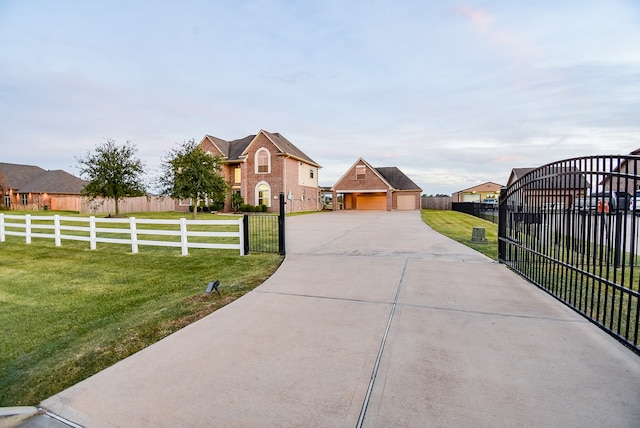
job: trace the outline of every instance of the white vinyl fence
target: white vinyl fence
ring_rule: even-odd
[[[183,255],[188,255],[188,248],[222,249],[234,249],[240,251],[240,255],[244,255],[244,242],[243,219],[231,220],[187,220],[183,218],[178,220],[125,218],[66,217],[58,215],[50,216],[16,215],[0,214],[0,242],[5,242],[6,235],[23,236],[27,244],[31,243],[32,238],[46,238],[55,240],[55,246],[60,246],[62,240],[88,241],[91,249],[95,251],[97,243],[127,244],[131,246],[132,253],[138,253],[138,245],[180,247]],[[227,229],[231,226],[237,226],[237,231],[220,231],[215,229]],[[237,242],[229,243],[230,238],[236,238]],[[140,239],[150,235],[153,239]],[[206,228],[215,230],[201,230]]]

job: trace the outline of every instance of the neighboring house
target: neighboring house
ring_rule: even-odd
[[[549,166],[540,168],[513,168],[506,186],[508,188],[517,181],[525,177],[523,190],[522,201],[525,206],[537,206],[563,208],[568,208],[572,206],[576,198],[583,197],[588,191],[590,187],[590,183],[586,175],[581,170],[574,166]],[[527,176],[530,173],[534,174]]]
[[[453,193],[452,196],[452,202],[480,202],[485,199],[498,199],[499,197],[500,191],[503,186],[499,184],[491,182],[487,182]]]
[[[605,191],[612,190],[621,192],[625,191],[633,195],[640,190],[640,180],[637,178],[640,173],[640,149],[636,149],[628,154],[634,158],[621,158],[619,165],[612,169],[613,174],[605,174],[603,180],[601,172],[599,182]]]
[[[82,190],[86,183],[81,179],[61,170],[48,171],[36,166],[5,163],[0,163],[0,191],[3,195],[0,205],[13,210],[31,210],[46,209],[79,211]]]
[[[361,158],[332,186],[333,201],[343,201],[342,206],[336,203],[332,205],[333,210],[339,209],[356,210],[420,210],[420,197],[422,189],[396,167],[386,167],[374,168]]]
[[[231,185],[232,193],[240,194],[246,204],[258,206],[266,205],[269,211],[279,211],[278,195],[282,192],[286,196],[286,212],[318,210],[321,206],[318,183],[319,165],[279,133],[271,133],[260,129],[258,134],[231,141],[226,141],[208,134],[203,138],[199,146],[207,153],[221,156],[223,160],[222,173],[226,181]],[[233,211],[230,196],[225,204],[225,211]]]

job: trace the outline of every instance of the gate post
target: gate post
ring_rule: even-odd
[[[498,259],[499,263],[506,263],[506,240],[507,220],[507,203],[505,202],[506,198],[506,188],[502,187],[500,192],[498,210]]]
[[[244,237],[243,241],[244,251],[244,255],[248,255],[249,253],[250,248],[249,241],[249,226],[248,215],[246,214],[245,213],[242,220],[243,224],[243,233]]]
[[[279,197],[279,205],[278,228],[279,250],[280,255],[286,255],[285,240],[285,197],[284,192],[280,192]]]

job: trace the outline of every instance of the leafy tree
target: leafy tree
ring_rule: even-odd
[[[144,196],[146,191],[142,177],[144,173],[144,163],[134,155],[137,150],[134,144],[128,142],[119,147],[114,140],[108,139],[106,143],[99,145],[92,151],[88,152],[84,158],[76,158],[79,164],[80,174],[88,183],[83,190],[83,195],[88,196],[90,200],[100,197],[107,199],[113,199],[115,203],[115,215],[119,216],[119,201],[127,197]]]
[[[163,161],[162,166],[163,173],[158,180],[161,194],[178,199],[191,199],[194,206],[193,216],[195,220],[199,202],[208,199],[211,203],[219,205],[223,203],[228,191],[228,186],[220,172],[222,160],[221,156],[213,156],[203,151],[193,139],[185,142],[172,150]]]

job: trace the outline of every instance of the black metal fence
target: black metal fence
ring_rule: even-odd
[[[640,156],[594,156],[565,160],[540,167],[523,176],[501,192],[499,210],[499,260],[586,317],[638,353],[640,349],[639,319],[640,315],[640,209],[636,203],[635,197],[640,184]]]
[[[252,252],[271,252],[285,255],[286,251],[285,242],[285,225],[284,194],[280,193],[280,207],[279,214],[246,214],[243,219],[244,231],[244,251],[246,255]]]
[[[480,203],[476,202],[455,202],[450,205],[452,210],[464,213],[475,216],[494,223],[498,223],[498,206],[493,204]]]

